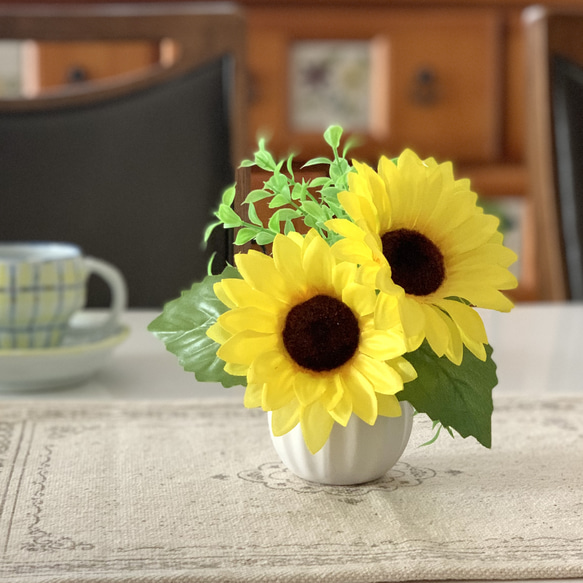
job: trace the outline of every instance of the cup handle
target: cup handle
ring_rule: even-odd
[[[110,313],[107,318],[98,328],[105,331],[114,331],[121,319],[122,314],[126,308],[128,295],[126,282],[121,272],[115,267],[109,263],[91,256],[86,256],[84,260],[89,275],[92,272],[102,278],[108,285],[110,289],[112,299],[110,309]]]

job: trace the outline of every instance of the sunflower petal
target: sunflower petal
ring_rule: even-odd
[[[273,245],[273,257],[277,270],[282,274],[291,290],[301,290],[305,288],[306,284],[306,280],[302,266],[301,255],[301,248],[290,238],[283,235],[276,235]]]
[[[223,288],[223,279],[222,281],[215,283],[213,287],[213,291],[218,299],[226,306],[229,308],[233,308],[237,306],[228,295]]]
[[[444,355],[447,350],[449,342],[449,328],[444,320],[449,317],[438,308],[432,305],[426,304],[420,304],[425,317],[425,333],[427,340],[435,354],[440,357]]]
[[[375,393],[388,394],[394,394],[403,389],[403,381],[399,373],[392,368],[386,363],[360,355],[354,362],[354,367],[369,381]]]
[[[226,312],[220,316],[220,324],[224,329],[233,334],[246,329],[268,334],[276,332],[277,323],[277,319],[273,312],[268,312],[252,306],[241,308],[236,308]]]
[[[335,265],[335,261],[330,248],[322,238],[319,237],[314,239],[305,249],[303,259],[303,266],[307,279],[314,288],[323,291],[327,290],[332,291],[332,270]]]
[[[209,327],[206,332],[206,335],[211,339],[219,344],[225,343],[232,335],[231,333],[226,330],[217,322]]]
[[[264,411],[274,411],[286,405],[291,401],[295,401],[295,395],[293,387],[293,378],[289,378],[284,381],[277,382],[273,381],[265,383],[263,387],[261,399],[261,406]]]
[[[391,368],[395,369],[400,375],[404,383],[406,383],[416,379],[418,375],[415,369],[411,363],[407,359],[403,357],[398,357],[387,362]]]
[[[250,365],[257,356],[274,348],[277,344],[277,336],[274,334],[264,334],[249,330],[245,330],[233,336],[218,349],[217,356],[224,361],[240,364],[246,364]]]
[[[378,413],[377,398],[371,382],[367,377],[354,367],[351,367],[343,377],[347,388],[351,395],[353,412],[364,421],[370,425],[374,424]]]
[[[374,288],[368,287],[354,283],[348,283],[342,291],[342,300],[356,315],[365,316],[374,312],[377,297]]]
[[[326,390],[327,386],[327,380],[323,375],[317,374],[313,374],[306,372],[297,372],[294,378],[294,388],[296,396],[301,406],[305,407],[320,399]]]
[[[229,374],[236,376],[246,376],[249,370],[249,366],[243,364],[225,363],[224,370]]]
[[[245,281],[255,290],[262,292],[266,295],[270,295],[281,301],[287,302],[289,298],[289,291],[284,278],[279,272],[276,267],[273,258],[256,251],[251,250],[246,253],[240,253],[235,256],[235,262],[238,269]]]
[[[225,279],[220,282],[221,286],[228,298],[235,306],[242,307],[252,306],[271,311],[276,312],[282,308],[282,304],[270,295],[253,289],[247,282],[241,279]]]
[[[313,454],[317,453],[325,444],[328,439],[334,423],[333,419],[328,412],[318,400],[301,410],[300,417],[301,427],[305,442],[310,452]]]
[[[337,403],[334,408],[329,410],[331,417],[338,423],[343,426],[347,425],[348,421],[352,414],[352,398],[350,393],[345,384],[343,378],[342,380],[343,390],[341,398]]]
[[[263,384],[248,384],[245,390],[244,397],[244,406],[247,408],[252,408],[261,407]]]
[[[292,400],[284,406],[272,412],[271,422],[271,426],[274,436],[282,436],[290,431],[299,423],[300,417],[300,408],[298,403],[296,400]]]
[[[402,412],[400,404],[397,398],[393,395],[384,395],[380,394],[382,395],[378,395],[378,414],[385,417],[397,417],[401,416]]]

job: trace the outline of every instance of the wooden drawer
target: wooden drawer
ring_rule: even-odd
[[[250,121],[252,147],[258,133],[271,135],[270,147],[283,155],[293,148],[306,158],[322,154],[322,129],[331,122],[342,121],[342,110],[337,110],[338,120],[315,113],[313,121],[298,123],[298,115],[308,102],[296,93],[298,77],[292,73],[299,70],[310,95],[320,91],[320,106],[327,98],[333,110],[336,101],[345,94],[338,81],[339,73],[330,62],[345,50],[349,54],[356,41],[365,41],[368,57],[363,66],[369,74],[361,84],[360,97],[368,109],[363,119],[357,120],[354,132],[364,136],[366,145],[353,152],[356,157],[375,160],[380,152],[396,156],[404,147],[411,147],[423,156],[432,156],[466,162],[488,162],[500,159],[502,147],[501,81],[503,77],[501,19],[496,10],[482,9],[420,10],[333,8],[315,8],[305,6],[298,8],[248,7],[248,61],[252,90]],[[306,47],[311,58],[297,53]]]
[[[145,41],[106,41],[102,42],[43,42],[35,43],[34,51],[38,76],[36,83],[38,91],[54,88],[72,83],[101,80],[129,73],[133,73],[147,68],[160,59],[159,44]]]

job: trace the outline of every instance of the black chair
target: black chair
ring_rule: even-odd
[[[552,10],[536,6],[528,9],[523,13],[527,41],[528,89],[528,155],[531,191],[536,225],[539,300],[583,300],[583,42],[583,12]]]
[[[68,40],[146,40],[158,43],[172,42],[178,56],[169,67],[159,62],[146,71],[107,80],[84,83],[34,98],[0,102],[0,240],[63,240],[79,244],[86,254],[103,258],[117,266],[128,280],[130,307],[159,307],[206,274],[208,258],[215,251],[215,271],[220,270],[230,258],[232,246],[226,231],[217,229],[205,253],[201,247],[203,232],[219,202],[222,190],[234,180],[234,168],[245,154],[244,21],[238,9],[230,4],[149,4],[25,7],[0,8],[0,39]],[[99,306],[109,303],[107,288],[92,280],[88,305]]]

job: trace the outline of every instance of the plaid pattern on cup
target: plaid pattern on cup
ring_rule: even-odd
[[[85,305],[87,272],[81,257],[74,257],[34,262],[0,262],[0,349],[37,348],[44,348],[58,345],[61,341],[71,316]]]

